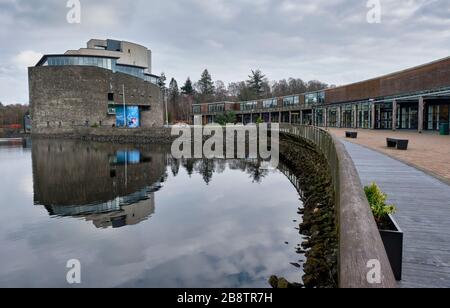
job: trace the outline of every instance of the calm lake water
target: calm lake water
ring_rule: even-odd
[[[296,213],[301,205],[297,191],[281,171],[261,172],[256,161],[234,160],[191,160],[182,162],[171,159],[166,147],[158,146],[141,147],[69,141],[34,141],[30,146],[0,144],[0,287],[70,287],[66,281],[68,259],[78,259],[81,263],[81,287],[269,287],[268,280],[271,275],[283,276],[292,282],[301,282],[303,256],[296,253],[296,248],[302,241],[298,228],[300,216]]]

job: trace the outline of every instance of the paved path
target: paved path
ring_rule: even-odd
[[[417,167],[422,170],[425,170],[445,180],[450,184],[450,136],[441,136],[436,132],[425,132],[422,134],[412,131],[399,130],[395,132],[388,130],[363,130],[358,130],[358,139],[348,140],[354,143],[366,146]],[[407,139],[410,141],[408,151],[398,151],[394,149],[386,147],[386,137],[402,139]],[[329,130],[339,137],[344,137],[346,130],[355,131],[352,129],[333,129]]]
[[[450,287],[450,186],[425,173],[387,156],[359,145],[342,140],[353,159],[361,178],[363,185],[367,185],[374,181],[389,195],[389,202],[396,204],[398,210],[395,217],[405,234],[404,243],[404,257],[403,280],[400,284],[401,287]]]

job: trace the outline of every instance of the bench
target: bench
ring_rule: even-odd
[[[409,140],[396,139],[392,138],[387,138],[387,147],[391,148],[395,148],[395,147],[399,150],[407,150],[408,148]]]
[[[347,131],[346,134],[346,138],[358,139],[357,138],[358,134],[357,132],[353,132]]]

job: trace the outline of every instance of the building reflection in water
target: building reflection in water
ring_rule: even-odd
[[[134,225],[146,220],[155,213],[155,192],[160,190],[169,170],[176,177],[181,167],[185,168],[189,176],[195,173],[201,174],[204,181],[208,186],[215,174],[224,172],[227,166],[231,170],[240,170],[248,174],[253,182],[260,183],[267,174],[266,170],[261,170],[261,161],[249,159],[237,160],[186,159],[180,160],[172,158],[169,152],[171,146],[159,145],[144,146],[140,147],[103,143],[97,143],[68,140],[51,140],[39,139],[32,142],[32,152],[34,187],[34,203],[45,207],[51,216],[83,218],[87,221],[92,221],[97,228],[118,228],[128,225]]]
[[[128,225],[134,225],[146,220],[155,213],[155,200],[154,193],[160,189],[165,177],[167,158],[167,148],[163,146],[140,147],[98,143],[91,143],[79,141],[34,140],[32,146],[34,189],[34,204],[45,206],[51,216],[67,216],[81,218],[91,222],[98,228],[118,228]]]

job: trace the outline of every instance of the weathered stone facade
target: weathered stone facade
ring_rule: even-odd
[[[125,89],[125,97],[126,105],[133,106],[139,106],[140,114],[141,128],[163,127],[163,110],[162,95],[158,86],[135,77],[101,68],[86,66],[39,66],[29,68],[29,88],[31,113],[33,124],[33,133],[38,134],[51,128],[55,131],[60,128],[65,130],[91,126],[112,127],[116,122],[115,114],[108,114],[108,106],[114,105],[123,106],[123,85]]]

